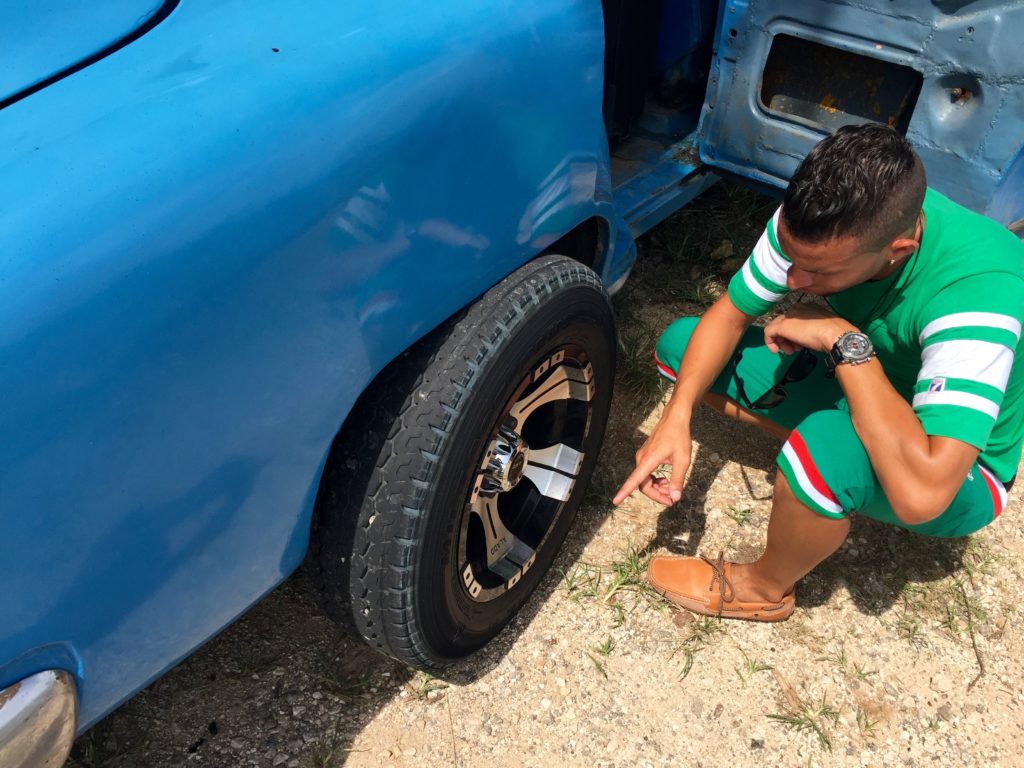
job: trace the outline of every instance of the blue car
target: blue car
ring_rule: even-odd
[[[61,764],[74,737],[233,621],[305,561],[327,613],[382,652],[422,669],[447,665],[486,644],[521,607],[557,555],[594,469],[609,409],[615,366],[614,319],[608,297],[627,279],[639,236],[728,173],[779,190],[810,146],[841,123],[879,121],[900,129],[917,145],[934,188],[1019,230],[1024,216],[1021,4],[864,0],[858,4],[672,0],[538,0],[412,4],[157,0],[8,3],[0,12],[5,61],[0,80],[0,768]]]

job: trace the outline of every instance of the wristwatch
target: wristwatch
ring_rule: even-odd
[[[850,331],[841,334],[831,349],[825,356],[826,374],[827,378],[834,378],[836,366],[843,364],[859,365],[868,361],[877,354],[869,337],[861,332]]]

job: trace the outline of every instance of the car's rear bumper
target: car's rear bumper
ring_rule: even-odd
[[[68,756],[75,735],[77,706],[75,686],[70,675],[63,671],[47,670],[28,677],[0,691],[0,768],[59,768]]]

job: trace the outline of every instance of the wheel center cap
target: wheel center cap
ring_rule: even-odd
[[[525,441],[511,429],[502,428],[493,443],[486,471],[486,476],[494,490],[504,492],[512,489],[520,482],[524,475],[527,467],[529,455],[529,448]]]
[[[526,457],[524,452],[517,452],[514,456],[509,466],[508,473],[508,482],[513,485],[517,484],[521,479],[524,473],[526,466]]]

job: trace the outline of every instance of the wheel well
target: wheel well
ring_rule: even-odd
[[[459,320],[479,297],[468,304],[454,313],[425,336],[412,343],[387,364],[365,387],[339,426],[331,445],[319,480],[317,493],[315,498],[310,536],[314,538],[318,525],[318,520],[324,504],[331,503],[326,486],[332,472],[343,471],[339,464],[347,446],[358,437],[358,430],[352,426],[360,421],[356,416],[365,409],[372,406],[372,400],[385,381],[401,374],[410,361],[412,351],[423,346],[435,345],[441,342],[452,324]],[[600,274],[608,251],[608,224],[603,218],[595,216],[586,220],[552,243],[533,258],[554,254],[566,256],[580,262]]]
[[[565,255],[589,267],[600,275],[608,249],[608,224],[604,219],[594,216],[581,223],[543,250],[537,257],[552,254]]]

